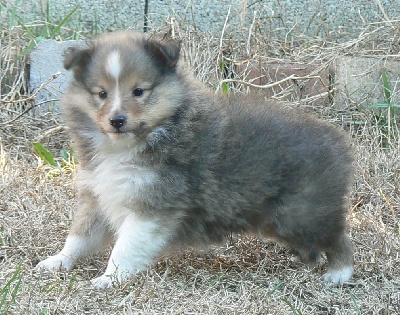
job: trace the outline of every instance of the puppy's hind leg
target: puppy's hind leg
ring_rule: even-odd
[[[301,248],[303,249],[291,249],[291,250],[297,257],[301,262],[309,265],[312,267],[314,267],[318,265],[322,262],[322,259],[321,252],[317,250],[313,249],[305,249]]]
[[[323,276],[324,280],[329,284],[334,286],[341,285],[350,279],[352,275],[354,270],[353,253],[353,249],[352,244],[350,238],[347,234],[343,233],[333,244],[333,245],[325,250],[328,260],[328,269],[327,273]]]
[[[40,262],[36,267],[36,269],[58,270],[63,269],[70,270],[73,266],[75,262],[103,249],[111,241],[111,234],[106,224],[99,214],[96,201],[89,191],[84,191],[79,197],[79,201],[78,208],[75,214],[70,232],[66,240],[63,248],[59,253]]]

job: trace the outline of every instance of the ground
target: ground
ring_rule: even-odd
[[[15,63],[21,66],[15,71],[5,57],[12,57],[12,50],[2,46],[2,69],[8,77],[3,76],[0,110],[0,314],[7,314],[400,314],[400,142],[397,122],[382,119],[388,109],[383,109],[382,115],[367,108],[353,106],[339,108],[333,104],[318,106],[318,97],[311,100],[295,99],[297,95],[284,99],[291,106],[302,106],[320,117],[339,125],[350,135],[356,157],[356,171],[348,217],[350,233],[355,246],[355,273],[352,281],[340,287],[328,287],[321,278],[327,264],[312,269],[295,260],[289,250],[269,240],[242,235],[230,236],[225,243],[203,250],[188,250],[160,258],[147,271],[121,287],[106,291],[94,289],[88,279],[98,276],[106,266],[108,253],[103,253],[83,262],[70,272],[50,273],[39,273],[32,269],[40,260],[60,250],[67,235],[75,205],[74,163],[64,163],[62,169],[49,166],[34,153],[32,142],[39,142],[52,152],[58,162],[62,162],[59,151],[73,147],[60,121],[57,110],[31,108],[31,100],[22,100],[26,92],[24,58]],[[183,40],[185,56],[201,80],[216,89],[223,71],[217,69],[223,57],[222,41],[209,35],[197,36],[174,29]],[[268,43],[269,55],[286,55],[287,59],[304,61],[316,56],[328,64],[330,60],[326,44],[315,38],[315,45],[288,47],[282,52],[278,43]],[[397,32],[389,25],[384,35],[377,36],[387,39],[385,47],[378,49],[399,60],[391,50],[394,46]],[[371,41],[377,37],[363,36],[363,42],[357,42],[357,52],[371,51]],[[354,45],[338,45],[334,55],[355,53]],[[3,33],[3,44],[21,40],[21,34]],[[241,92],[239,85],[231,86],[232,92]],[[266,42],[258,40],[257,51]],[[239,59],[239,53],[226,59]],[[257,60],[261,55],[251,57]]]

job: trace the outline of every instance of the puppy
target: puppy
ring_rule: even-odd
[[[352,177],[352,155],[345,134],[336,127],[298,111],[248,96],[226,98],[218,97],[193,78],[180,63],[180,45],[171,41],[159,40],[134,32],[117,32],[102,35],[85,48],[72,48],[67,51],[64,66],[74,71],[74,79],[61,103],[65,118],[79,153],[79,168],[77,176],[78,205],[69,235],[61,252],[39,263],[38,268],[56,270],[60,268],[71,269],[75,262],[101,250],[110,243],[114,245],[105,273],[91,281],[95,287],[106,288],[127,280],[146,267],[167,248],[217,242],[232,232],[251,232],[274,238],[295,250],[304,261],[316,263],[324,251],[328,259],[328,269],[323,279],[332,285],[340,285],[351,278],[353,271],[353,250],[346,228],[347,199]]]

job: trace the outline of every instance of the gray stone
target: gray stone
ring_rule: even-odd
[[[72,77],[72,72],[64,69],[63,64],[63,54],[68,47],[75,46],[84,45],[86,41],[67,41],[61,42],[53,40],[41,40],[35,50],[31,51],[30,60],[30,83],[29,81],[30,90],[34,93],[40,88],[42,84],[46,82],[56,75],[57,77],[50,83],[40,90],[35,99],[36,103],[40,103],[51,100],[58,100],[64,93],[69,82]],[[49,103],[44,103],[44,107],[48,107]]]
[[[343,56],[336,60],[334,66],[334,84],[335,90],[334,92],[335,106],[339,108],[343,108],[354,105],[368,108],[372,105],[386,103],[382,75],[382,69],[385,69],[392,94],[391,104],[400,104],[400,61],[361,57]]]

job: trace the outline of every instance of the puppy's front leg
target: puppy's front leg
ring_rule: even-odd
[[[103,275],[92,280],[92,284],[96,287],[101,288],[111,288],[114,279],[118,284],[126,281],[134,276],[138,271],[143,270],[151,263],[154,258],[158,256],[167,243],[171,235],[171,231],[159,222],[141,218],[133,214],[129,214],[124,220],[117,232],[117,239],[109,260],[106,270]]]
[[[101,250],[111,242],[111,234],[108,226],[100,214],[96,200],[89,191],[83,191],[79,196],[78,208],[75,214],[70,232],[66,240],[63,248],[59,253],[40,262],[36,267],[36,269],[44,269],[56,271],[56,270],[63,269],[70,270],[76,261],[86,257]]]

